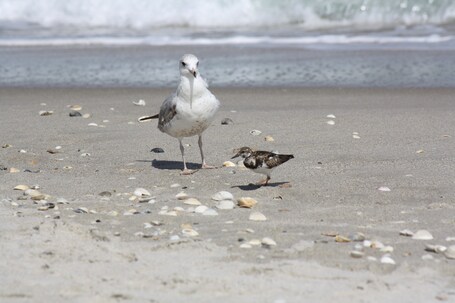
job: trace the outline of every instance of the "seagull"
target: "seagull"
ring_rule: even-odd
[[[183,166],[182,175],[188,175],[193,173],[197,170],[191,170],[187,168],[182,138],[187,137],[198,136],[198,143],[202,160],[202,168],[216,168],[207,164],[203,153],[202,134],[210,125],[213,120],[215,115],[219,108],[220,103],[217,99],[208,89],[208,85],[198,72],[198,67],[199,61],[197,57],[191,54],[184,54],[179,61],[180,78],[180,82],[175,92],[165,99],[160,109],[160,113],[153,116],[140,117],[138,120],[141,122],[152,119],[158,118],[158,130],[178,139],[183,161]]]
[[[269,180],[271,179],[271,174],[273,169],[289,160],[295,157],[291,154],[286,155],[265,151],[255,151],[248,147],[242,147],[233,151],[236,153],[232,158],[233,159],[240,156],[240,157],[245,158],[243,162],[246,167],[257,173],[266,175],[266,179],[258,182],[257,185],[267,185]]]

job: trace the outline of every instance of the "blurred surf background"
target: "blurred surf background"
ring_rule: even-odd
[[[200,57],[202,71],[211,84],[223,86],[405,86],[451,87],[455,85],[455,0],[270,0],[207,1],[199,0],[150,1],[146,0],[0,0],[0,86],[36,86],[172,86],[178,81],[177,60],[184,53],[193,52]]]

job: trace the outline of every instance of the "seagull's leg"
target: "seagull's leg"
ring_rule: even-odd
[[[182,139],[180,137],[179,139],[180,149],[182,156],[183,163],[184,167],[183,171],[180,173],[183,175],[189,175],[194,173],[195,171],[187,168],[186,163],[184,152],[184,147],[182,143]]]
[[[202,135],[199,135],[198,138],[198,143],[202,160],[202,168],[205,169],[212,169],[217,167],[209,165],[206,164],[204,155],[202,147],[203,146],[202,141]]]

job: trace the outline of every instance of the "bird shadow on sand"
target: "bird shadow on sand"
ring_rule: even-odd
[[[159,160],[153,159],[155,160],[137,160],[137,162],[151,162],[151,166],[158,169],[167,170],[182,170],[183,168],[183,162],[181,161],[177,161]],[[201,164],[191,162],[187,162],[187,168],[189,169],[196,170],[201,168]]]
[[[245,191],[249,191],[256,190],[262,187],[279,187],[290,183],[288,182],[272,182],[274,183],[269,183],[266,185],[259,185],[251,183],[247,185],[239,185],[231,186],[231,188],[238,188]]]

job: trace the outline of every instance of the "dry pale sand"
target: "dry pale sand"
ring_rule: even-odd
[[[424,251],[426,244],[454,245],[455,229],[455,106],[453,89],[212,89],[222,102],[222,108],[212,126],[205,134],[205,148],[209,163],[220,165],[231,157],[233,148],[247,145],[257,148],[295,154],[295,158],[274,171],[271,186],[259,188],[247,185],[261,177],[238,167],[199,171],[191,176],[180,176],[181,160],[177,140],[159,132],[154,123],[136,123],[138,117],[156,112],[170,89],[4,89],[0,91],[0,145],[1,180],[0,185],[0,302],[9,302],[401,302],[455,301],[455,262],[443,254]],[[174,197],[182,190],[212,208],[217,203],[209,198],[220,190],[227,190],[237,198],[248,196],[260,201],[253,209],[217,210],[217,217],[179,211],[173,216],[160,215],[161,208],[190,207]],[[379,259],[388,252],[365,246],[362,258],[352,258],[349,253],[364,242],[337,243],[332,235],[351,236],[359,232],[368,239],[382,242],[396,264],[382,264]],[[21,191],[12,189],[18,184],[39,185],[39,191],[50,196],[47,201],[57,204],[55,208],[43,210]],[[156,200],[155,204],[130,201],[131,193],[139,187],[149,190]],[[414,231],[426,229],[434,236],[433,240],[415,240],[398,234],[403,229]],[[200,162],[196,138],[186,139],[189,161],[195,166]],[[263,246],[239,247],[253,240],[271,237],[278,244],[269,248]],[[91,118],[69,117],[69,105],[82,105],[81,113],[91,113]],[[268,219],[264,222],[248,221],[252,211],[261,211]],[[191,227],[200,235],[193,237],[182,235],[182,229]],[[221,125],[220,121],[228,116],[235,122],[231,125]],[[133,105],[139,98],[148,102],[145,107]],[[41,110],[55,111],[51,116],[39,116]],[[144,226],[151,221],[161,221],[162,226]],[[153,147],[163,148],[165,153],[150,153]],[[254,128],[263,132],[258,137],[249,134]],[[62,146],[55,155],[46,151],[57,146]],[[275,142],[264,141],[266,135],[273,136]],[[134,208],[139,214],[123,215]],[[390,188],[389,192],[378,191],[381,186]],[[74,212],[81,207],[90,213]],[[107,190],[111,197],[99,196]],[[290,182],[291,188],[279,186]],[[58,204],[64,197],[68,204]],[[20,172],[10,173],[12,167]]]

